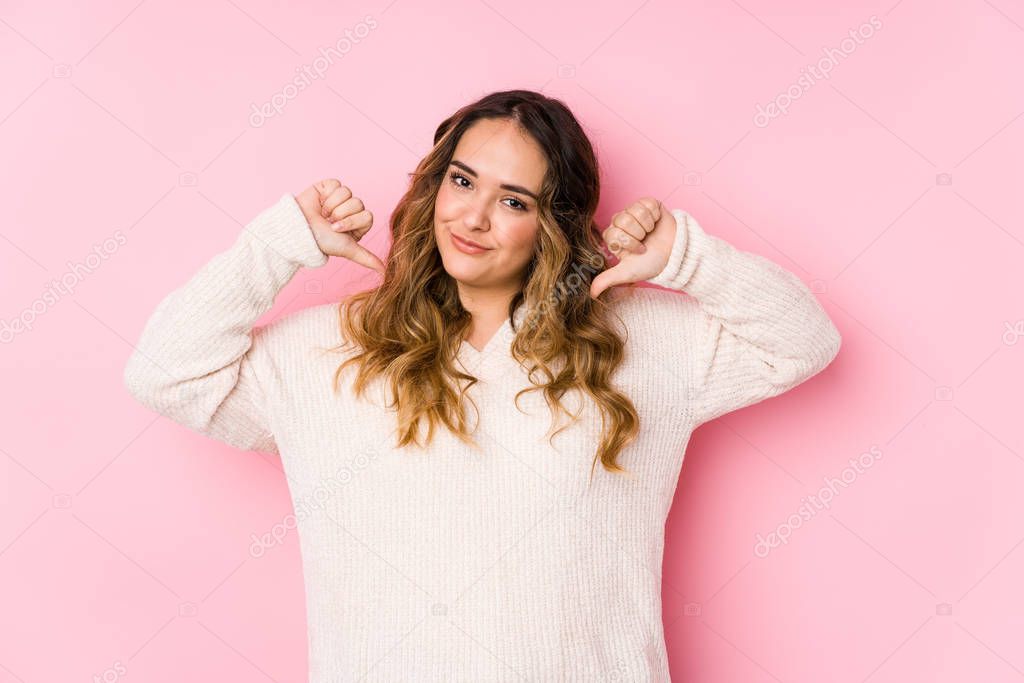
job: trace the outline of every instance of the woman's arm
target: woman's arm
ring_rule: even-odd
[[[287,193],[245,226],[234,245],[211,259],[181,287],[170,293],[157,307],[146,324],[139,341],[124,370],[124,383],[133,397],[147,407],[184,426],[238,448],[273,453],[278,452],[269,422],[260,375],[265,353],[261,340],[265,327],[254,328],[255,321],[271,308],[276,296],[302,266],[314,268],[324,265],[329,257],[320,249],[302,210],[293,195]]]
[[[723,239],[707,234],[692,216],[680,209],[671,211],[676,220],[676,230],[668,262],[662,271],[645,282],[688,293],[696,299],[697,305],[684,308],[689,313],[683,322],[686,340],[690,345],[690,375],[694,416],[697,424],[787,391],[824,369],[838,353],[842,341],[839,332],[808,287],[795,275],[765,257],[737,249]]]

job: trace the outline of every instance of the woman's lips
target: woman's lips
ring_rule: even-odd
[[[453,244],[458,250],[464,253],[472,255],[481,254],[491,250],[470,244],[462,240],[453,233],[449,233]]]

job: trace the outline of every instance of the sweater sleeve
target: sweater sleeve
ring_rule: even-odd
[[[693,416],[698,425],[721,415],[783,393],[823,370],[837,356],[841,342],[840,334],[810,289],[795,275],[763,256],[737,249],[728,242],[705,232],[695,219],[684,210],[673,210],[677,229],[669,260],[663,271],[646,282],[684,292],[695,298],[697,305],[683,308],[688,314],[683,322],[686,338],[693,348],[687,349]]]
[[[241,449],[278,454],[267,408],[267,396],[261,383],[261,368],[266,367],[263,333],[266,327],[254,327],[255,321],[272,307],[275,297],[301,266],[318,267],[326,263],[329,257],[321,251],[295,198],[287,193],[246,225],[231,248],[214,256],[182,286],[168,294],[155,309],[145,325],[139,341],[124,368],[124,383],[131,395],[142,404],[173,421],[205,435]]]

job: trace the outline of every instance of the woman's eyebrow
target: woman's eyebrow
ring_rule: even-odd
[[[507,184],[502,184],[499,188],[527,195],[536,201],[540,201],[539,200],[536,194],[519,185]],[[478,174],[473,169],[463,162],[456,160],[452,160],[451,164],[460,168],[470,175],[476,178]]]

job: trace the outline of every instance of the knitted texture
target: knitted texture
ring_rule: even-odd
[[[379,379],[361,400],[351,394],[349,369],[336,395],[330,387],[336,367],[348,354],[327,351],[341,343],[336,303],[313,306],[257,327],[254,322],[271,308],[276,296],[301,267],[318,268],[327,262],[293,196],[287,193],[247,224],[231,248],[214,256],[182,286],[166,296],[150,317],[124,371],[124,383],[137,401],[179,424],[241,449],[279,454],[295,505],[307,600],[310,681],[516,681],[669,680],[661,613],[661,573],[665,524],[691,432],[701,423],[789,390],[824,369],[840,350],[840,335],[812,293],[796,276],[762,256],[742,251],[705,232],[689,213],[674,209],[678,229],[667,266],[648,282],[665,288],[619,287],[611,299],[626,341],[625,357],[612,379],[632,400],[640,417],[640,436],[618,456],[626,476],[590,468],[601,436],[600,412],[585,400],[580,421],[547,441],[552,416],[540,392],[526,392],[516,408],[513,396],[530,381],[509,350],[514,332],[523,322],[523,308],[479,351],[463,341],[457,359],[480,381],[468,392],[479,410],[468,414],[479,448],[466,445],[441,427],[429,448],[396,449],[396,414]],[[570,411],[582,406],[578,392],[562,397]]]

